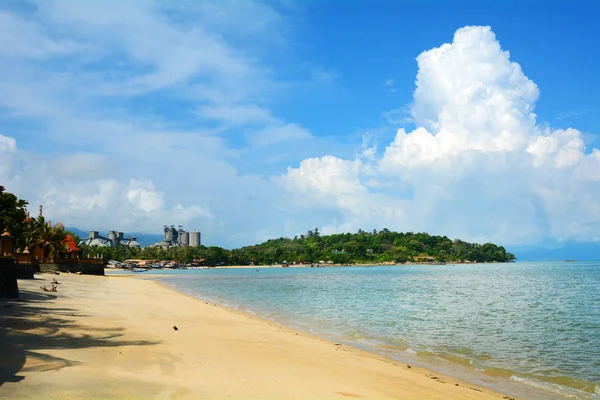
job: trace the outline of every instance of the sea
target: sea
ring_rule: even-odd
[[[526,399],[600,399],[600,262],[521,262],[511,263],[299,268],[210,269],[170,271],[164,270],[152,275],[153,279],[190,296],[241,311],[334,341],[383,355],[392,359],[424,367],[514,396]]]

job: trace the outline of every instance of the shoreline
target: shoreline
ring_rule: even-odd
[[[160,274],[126,275],[116,274],[112,276],[128,278],[134,278],[151,280],[159,285],[197,301],[206,302],[230,312],[236,313],[284,329],[310,336],[329,343],[340,343],[371,356],[381,357],[385,362],[409,365],[413,368],[417,367],[429,375],[436,375],[459,381],[472,388],[484,388],[494,393],[500,394],[505,399],[534,399],[543,398],[549,400],[563,400],[567,398],[573,398],[573,394],[569,393],[561,395],[544,387],[526,384],[497,373],[488,374],[471,366],[467,367],[463,360],[459,361],[426,351],[424,355],[414,352],[406,352],[402,350],[386,346],[379,347],[375,345],[362,344],[351,338],[341,336],[330,333],[316,331],[309,325],[299,326],[288,323],[291,322],[272,319],[248,309],[242,309],[229,306],[211,298],[199,297],[180,291],[166,283],[154,280],[165,276]],[[220,269],[239,268],[235,266],[219,267]],[[265,266],[269,268],[283,268],[280,266]]]
[[[176,291],[161,283],[145,279],[60,275],[37,275],[34,281],[18,281],[24,297],[18,301],[0,300],[0,352],[9,355],[0,361],[0,395],[16,399],[38,398],[43,387],[44,398],[226,398],[323,398],[500,399],[506,396],[481,387],[416,366],[411,367],[383,356],[320,338],[243,312],[208,303]],[[39,289],[40,285],[48,285],[55,277],[61,282],[58,293],[46,294]]]
[[[366,263],[344,264],[291,264],[285,267],[280,264],[268,265],[230,265],[208,266],[202,266],[179,268],[156,268],[156,270],[169,270],[192,269],[260,269],[283,268],[336,268],[359,267],[398,267],[421,266],[441,266],[472,265],[507,264],[512,264],[515,262],[495,262],[491,263],[487,262],[473,262],[469,263],[465,262],[439,263],[433,263],[408,262],[406,263]],[[105,267],[105,271],[126,271],[129,269],[118,267],[120,268],[115,268]],[[154,270],[152,267],[147,270]],[[143,266],[139,268],[147,268]]]

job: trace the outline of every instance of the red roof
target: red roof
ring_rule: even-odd
[[[64,240],[63,241],[67,246],[68,249],[67,252],[72,252],[81,251],[81,249],[77,247],[77,246],[72,236],[70,235],[66,235]]]

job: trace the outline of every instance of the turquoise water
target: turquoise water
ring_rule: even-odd
[[[427,266],[423,265],[390,267],[296,268],[207,270],[163,271],[156,279],[182,292],[244,311],[332,339],[338,340],[403,360],[407,357],[424,360],[440,358],[490,378],[541,388],[567,398],[600,399],[600,262],[552,263],[529,263]]]

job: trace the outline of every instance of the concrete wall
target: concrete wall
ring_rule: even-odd
[[[19,298],[19,292],[17,282],[17,273],[15,263],[13,258],[0,257],[0,298]]]
[[[77,263],[45,264],[39,264],[40,272],[53,272],[57,271],[62,272],[66,272],[68,271],[72,273],[81,272],[82,274],[97,275],[104,275],[104,264],[101,262],[97,264],[87,263]]]

